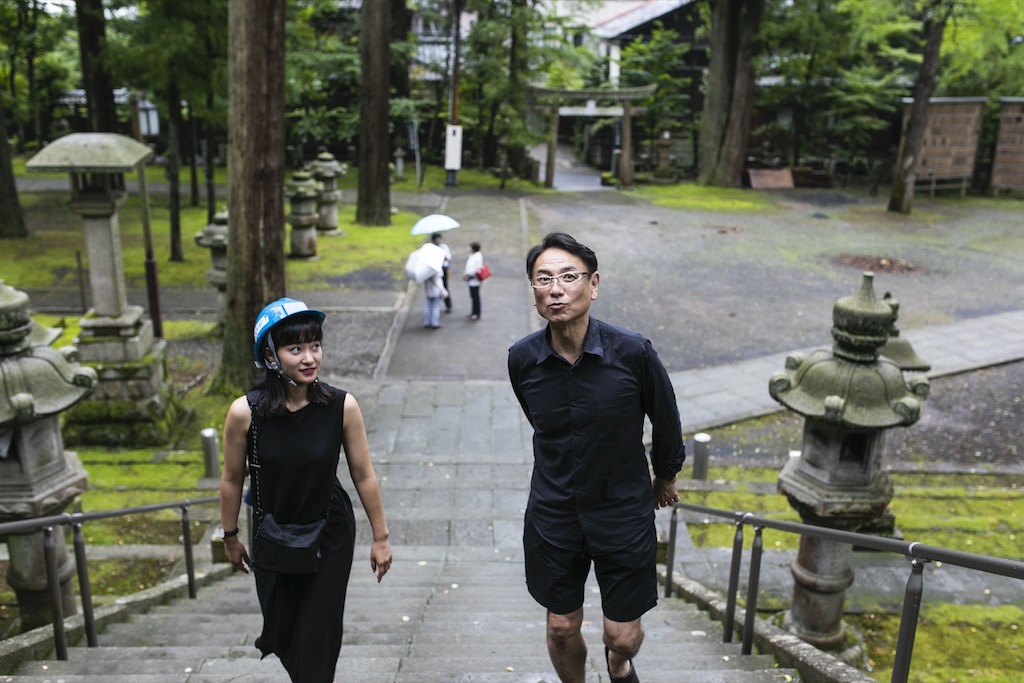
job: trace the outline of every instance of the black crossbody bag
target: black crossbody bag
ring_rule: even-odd
[[[321,539],[329,517],[330,499],[323,519],[303,524],[283,524],[278,522],[273,515],[262,508],[259,484],[259,465],[257,451],[259,420],[255,405],[251,402],[253,436],[249,456],[250,478],[252,482],[256,526],[253,538],[253,563],[258,568],[282,574],[308,574],[316,572],[319,565]]]

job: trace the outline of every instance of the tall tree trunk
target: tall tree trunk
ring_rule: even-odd
[[[934,89],[944,28],[953,9],[948,0],[936,0],[926,10],[924,21],[925,44],[923,58],[913,92],[913,101],[901,140],[887,211],[910,214],[912,210],[917,167],[927,122],[928,103]]]
[[[85,90],[91,130],[95,132],[118,132],[118,126],[111,75],[105,61],[105,19],[102,0],[75,0],[83,85]]]
[[[740,185],[749,134],[754,82],[753,59],[757,50],[757,37],[764,8],[764,0],[720,0],[715,6],[711,31],[711,60],[706,81],[707,91],[704,104],[699,144],[699,182],[708,185],[731,187]]]
[[[452,48],[450,70],[451,74],[449,103],[449,109],[448,124],[455,125],[459,124],[460,108],[461,68],[461,16],[464,10],[465,0],[452,0],[451,32],[452,40]]]
[[[389,161],[389,122],[390,6],[388,2],[363,2],[361,12],[361,30],[360,49],[362,77],[362,94],[360,102],[359,162],[356,222],[364,225],[384,226],[391,225]]]
[[[36,64],[37,46],[36,33],[38,25],[38,18],[42,10],[39,0],[33,0],[28,10],[29,14],[28,33],[30,37],[26,53],[26,76],[28,83],[30,110],[33,128],[33,138],[40,147],[43,140],[41,109],[38,96],[38,85],[36,75]]]
[[[507,101],[510,110],[507,122],[499,120],[497,128],[498,134],[508,136],[508,157],[514,159],[525,160],[525,146],[521,140],[511,134],[510,128],[516,127],[513,121],[526,123],[527,117],[527,85],[529,64],[528,49],[529,18],[531,11],[527,0],[514,0],[512,6],[512,19],[509,55],[509,89]],[[525,169],[521,163],[516,165],[516,175],[525,175]]]
[[[412,29],[412,13],[408,9],[406,0],[390,0],[390,26],[391,44],[400,43],[408,43]],[[409,53],[404,50],[399,53],[391,53],[390,76],[390,88],[396,98],[409,98],[411,94],[409,72]],[[412,147],[408,128],[409,121],[403,117],[396,117],[392,126],[395,137],[407,140],[402,148],[407,151]]]
[[[412,14],[407,7],[407,0],[389,0],[391,5],[390,26],[391,42],[405,42],[409,41],[412,28]],[[409,59],[407,53],[402,53],[390,64],[390,85],[397,98],[406,98],[410,97]]]
[[[179,89],[172,65],[168,65],[169,78],[167,92],[168,122],[168,147],[166,159],[165,175],[168,182],[169,196],[169,218],[170,262],[184,262],[181,238],[181,227],[180,212],[181,206],[180,177],[181,159],[180,146],[182,127],[182,120]]]
[[[214,164],[216,140],[213,123],[208,119],[203,122],[205,138],[204,151],[204,173],[207,213],[207,224],[212,223],[216,213],[217,205],[215,170]]]
[[[17,191],[15,177],[13,171],[11,151],[7,141],[7,130],[6,117],[3,105],[3,98],[0,96],[0,238],[18,238],[27,237],[28,233]]]
[[[190,172],[190,206],[197,207],[200,205],[200,196],[198,162],[199,152],[198,129],[199,124],[196,120],[194,113],[194,109],[190,100],[187,104],[188,114],[188,148],[189,152],[188,156]]]
[[[223,350],[220,367],[210,389],[218,393],[238,394],[253,382],[252,332],[255,319],[265,303],[285,295],[284,235],[285,213],[283,188],[285,176],[284,76],[285,72],[285,0],[229,0],[229,141],[228,164],[230,170],[227,280]]]

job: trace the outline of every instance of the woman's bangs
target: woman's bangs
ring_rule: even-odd
[[[289,319],[283,322],[273,330],[275,342],[278,346],[284,346],[292,344],[300,344],[318,341],[322,341],[323,334],[321,322],[309,316],[296,316],[294,320]]]

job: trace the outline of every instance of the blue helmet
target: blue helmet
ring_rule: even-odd
[[[308,308],[304,302],[288,298],[281,298],[265,306],[257,317],[254,327],[254,345],[253,349],[256,368],[262,368],[266,366],[260,352],[264,339],[268,342],[275,359],[277,355],[272,338],[268,338],[268,334],[273,327],[282,321],[293,316],[308,316],[316,319],[321,325],[327,316],[322,311]],[[276,366],[268,369],[276,370]]]

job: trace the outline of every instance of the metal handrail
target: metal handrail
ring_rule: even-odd
[[[181,510],[182,539],[188,584],[188,597],[194,600],[197,596],[194,561],[192,551],[191,533],[188,509],[193,506],[219,503],[219,497],[207,497],[199,499],[162,503],[90,513],[71,513],[0,523],[0,537],[10,534],[25,535],[42,531],[44,556],[47,578],[47,588],[50,599],[55,653],[58,660],[68,660],[67,639],[64,626],[64,613],[57,562],[54,529],[58,526],[70,526],[73,531],[73,542],[86,642],[89,647],[97,647],[98,643],[86,554],[86,546],[81,526],[86,522],[135,514],[140,514],[176,508]]]
[[[749,512],[731,511],[678,502],[672,509],[666,560],[665,597],[671,597],[672,579],[679,514],[680,509],[711,516],[732,519],[735,526],[726,610],[723,616],[723,642],[731,642],[735,625],[735,611],[743,549],[743,526],[754,525],[755,536],[752,544],[741,654],[752,654],[761,561],[763,550],[762,532],[765,528],[853,545],[878,551],[903,555],[910,562],[911,568],[905,591],[891,683],[907,683],[923,591],[923,568],[928,562],[937,561],[977,571],[1024,580],[1024,562],[977,554],[913,542],[904,541],[804,524],[764,518]]]

